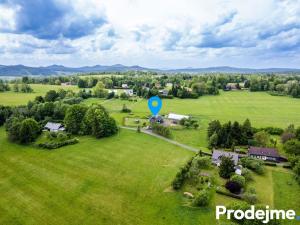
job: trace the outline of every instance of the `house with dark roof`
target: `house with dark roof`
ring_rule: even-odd
[[[47,123],[44,127],[44,129],[49,131],[52,132],[64,131],[65,129],[63,125],[61,123],[47,122]]]
[[[251,157],[267,161],[272,161],[277,162],[282,161],[282,157],[279,155],[278,151],[274,148],[256,147],[251,146],[248,151],[248,156]]]
[[[164,122],[164,118],[163,117],[159,115],[154,115],[156,116],[151,116],[149,120],[150,123],[153,124],[151,123],[156,123],[163,124]]]
[[[225,151],[219,150],[213,150],[212,159],[212,163],[218,166],[220,165],[222,158],[223,157],[230,157],[233,161],[236,166],[238,164],[239,156],[237,153]]]

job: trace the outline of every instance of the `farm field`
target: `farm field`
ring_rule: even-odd
[[[247,118],[249,118],[253,126],[258,127],[274,126],[284,128],[292,123],[296,126],[300,125],[300,119],[299,115],[300,109],[300,100],[293,98],[280,96],[272,96],[264,92],[232,91],[230,92],[222,92],[217,96],[204,96],[197,99],[163,99],[163,104],[161,114],[166,114],[171,112],[181,114],[190,115],[197,119],[200,126],[198,130],[189,129],[175,130],[172,131],[174,140],[196,147],[207,147],[206,135],[206,131],[209,121],[217,119],[222,122],[235,121],[243,122]],[[125,100],[115,99],[103,102],[103,100],[93,98],[85,101],[86,104],[101,103],[109,110],[119,123],[122,123],[122,118],[128,115],[120,112],[124,103],[131,110],[133,114],[138,117],[151,116],[147,106],[147,101],[139,98],[138,102],[130,102]]]
[[[5,92],[1,92],[0,95],[0,104],[3,105],[22,105],[27,104],[28,101],[33,100],[37,96],[42,95],[40,96],[45,96],[46,92],[50,90],[58,90],[60,89],[71,90],[75,91],[78,90],[77,86],[68,86],[52,85],[34,84],[30,84],[30,85],[34,91],[35,92],[30,93],[12,92],[14,91]]]

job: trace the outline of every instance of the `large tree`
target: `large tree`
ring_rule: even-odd
[[[66,113],[66,115],[64,121],[66,128],[69,132],[73,134],[77,134],[81,132],[79,131],[82,131],[82,125],[83,119],[87,110],[87,107],[83,105],[73,105],[69,107]]]
[[[86,134],[90,134],[96,137],[96,138],[107,137],[117,133],[118,129],[116,123],[114,119],[110,117],[108,113],[103,106],[99,105],[92,105],[87,111],[84,118],[84,129]]]
[[[231,157],[227,157],[223,156],[221,160],[221,161],[219,169],[219,175],[223,178],[227,179],[230,178],[231,174],[234,173],[235,169],[233,168],[235,167],[234,162]]]

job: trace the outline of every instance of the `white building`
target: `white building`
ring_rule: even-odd
[[[126,89],[128,90],[124,90],[124,94],[125,93],[129,96],[133,96],[134,92],[133,94],[133,89]]]
[[[128,88],[128,85],[126,84],[122,84],[121,87],[124,88]]]
[[[61,123],[47,122],[47,123],[44,127],[44,129],[52,132],[64,131],[65,129],[63,125]]]
[[[189,116],[177,114],[171,113],[169,113],[167,117],[167,118],[175,123],[178,123],[180,120],[185,119],[189,119]]]

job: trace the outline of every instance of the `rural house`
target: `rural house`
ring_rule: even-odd
[[[269,161],[273,161],[278,162],[282,160],[282,159],[278,152],[275,148],[271,148],[255,147],[251,146],[248,151],[248,155],[251,157],[263,160]]]
[[[65,129],[63,125],[61,123],[47,122],[47,123],[44,127],[44,129],[52,132],[64,131]]]
[[[185,119],[189,119],[189,116],[177,114],[171,113],[169,113],[167,117],[167,119],[168,119],[174,123],[176,124],[179,123],[180,120]]]
[[[222,157],[228,157],[232,158],[232,161],[233,159],[235,165],[237,165],[238,164],[239,156],[237,153],[224,151],[218,150],[213,150],[212,159],[212,163],[218,166],[220,165]]]
[[[161,124],[164,123],[164,120],[162,116],[158,115],[154,116],[151,116],[149,120],[150,123],[157,123]]]
[[[122,84],[121,87],[124,88],[128,88],[128,85],[126,84]]]

